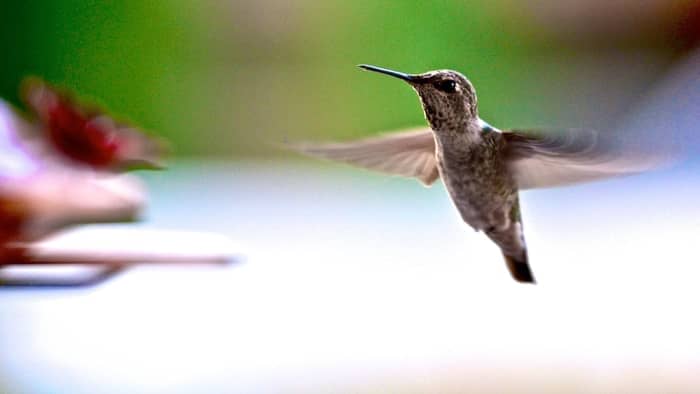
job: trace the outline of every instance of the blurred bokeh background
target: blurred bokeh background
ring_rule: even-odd
[[[444,0],[436,1],[244,1],[143,1],[99,2],[70,0],[62,1],[5,2],[0,11],[0,96],[18,104],[17,84],[25,75],[38,75],[96,101],[117,115],[172,140],[178,156],[212,156],[234,158],[274,154],[269,146],[286,139],[341,139],[424,123],[413,92],[394,81],[363,73],[354,67],[357,63],[370,63],[414,73],[439,68],[456,68],[471,78],[478,90],[482,117],[497,126],[606,126],[635,104],[672,62],[693,46],[700,32],[698,2],[690,0],[604,1],[499,0],[495,1]]]

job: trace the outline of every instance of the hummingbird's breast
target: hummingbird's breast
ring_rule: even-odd
[[[443,144],[439,144],[436,152],[439,170],[444,183],[449,194],[464,221],[477,230],[481,230],[504,225],[511,207],[517,200],[517,186],[509,172],[501,154],[500,134],[494,135],[485,137],[468,147],[455,147]]]

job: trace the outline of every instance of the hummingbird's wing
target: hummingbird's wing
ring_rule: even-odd
[[[344,143],[310,144],[300,144],[292,145],[293,149],[310,156],[342,162],[368,169],[394,175],[417,178],[426,186],[431,185],[439,176],[435,154],[435,141],[430,129],[422,128],[406,131],[393,133],[382,136]]]
[[[590,129],[570,129],[553,131],[537,130],[515,130],[503,132],[502,136],[506,142],[504,152],[508,165],[520,188],[525,189],[551,187],[595,180],[610,177],[638,173],[658,167],[662,161],[659,157],[639,153],[611,134],[607,135]]]

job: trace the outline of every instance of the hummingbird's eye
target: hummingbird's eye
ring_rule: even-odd
[[[457,89],[457,86],[455,80],[451,80],[447,79],[449,80],[443,80],[436,83],[435,86],[437,89],[446,93],[455,93]]]

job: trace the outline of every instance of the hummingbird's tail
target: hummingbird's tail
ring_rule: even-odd
[[[518,220],[511,222],[511,225],[504,229],[492,229],[486,230],[486,235],[500,247],[511,275],[517,281],[523,283],[536,283],[529,265],[527,250],[523,236],[521,222]]]
[[[511,275],[517,282],[534,284],[536,282],[529,265],[527,249],[523,233],[522,221],[520,215],[519,201],[516,194],[515,202],[510,208],[509,216],[510,220],[507,226],[501,227],[492,227],[485,229],[485,234],[498,245],[505,259],[506,263]]]
[[[504,254],[505,260],[511,275],[516,281],[523,283],[536,283],[535,279],[533,275],[528,262],[527,251],[523,250],[520,258],[518,258]]]

